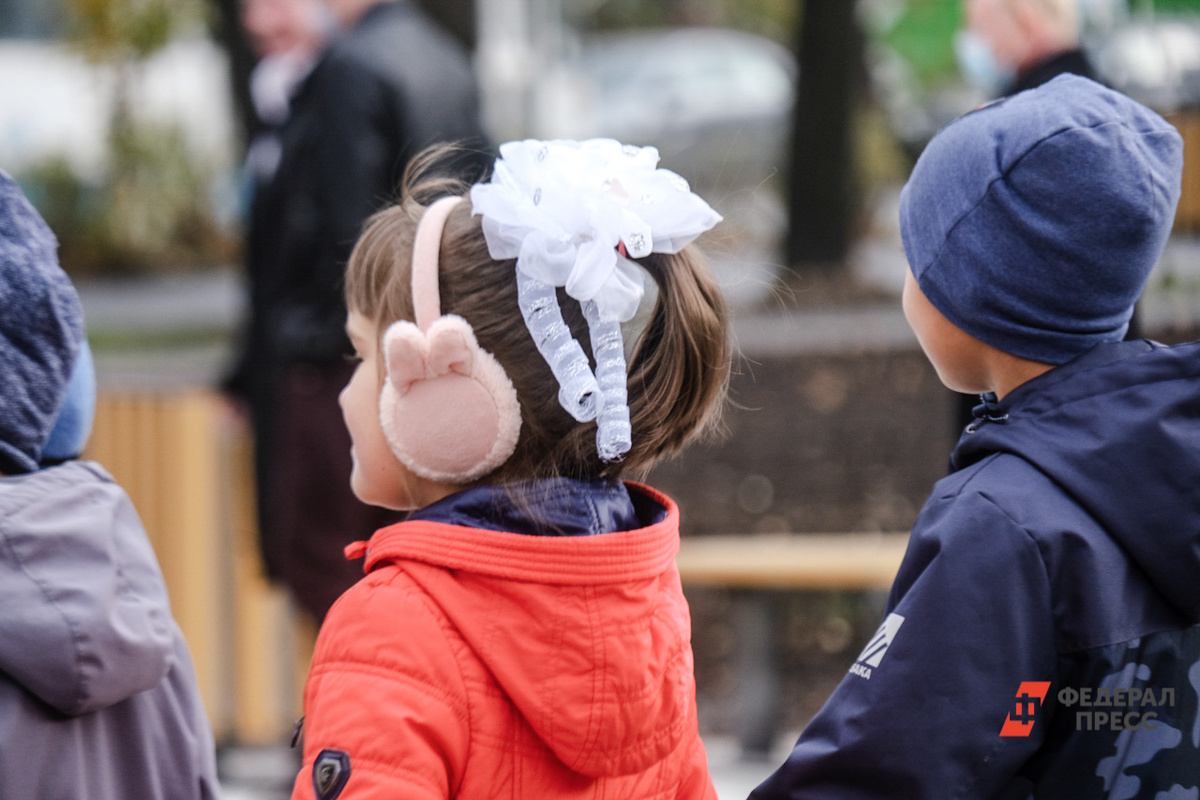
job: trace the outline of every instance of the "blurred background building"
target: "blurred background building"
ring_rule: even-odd
[[[897,298],[905,267],[895,214],[897,193],[923,146],[942,125],[986,99],[960,78],[952,42],[963,21],[959,0],[425,0],[421,3],[473,51],[492,138],[609,136],[659,148],[663,165],[680,173],[727,218],[703,243],[735,309],[736,363],[726,437],[688,452],[650,478],[682,502],[686,538],[906,532],[953,446],[952,406],[904,323]],[[285,774],[291,762],[273,747],[290,736],[313,631],[294,624],[285,598],[263,582],[256,565],[246,443],[211,391],[243,311],[239,253],[246,183],[242,173],[251,60],[237,27],[237,0],[0,0],[0,167],[16,175],[60,239],[62,262],[80,285],[103,393],[93,450],[130,489],[159,549],[181,623],[194,649],[214,724],[225,745],[266,746]],[[826,697],[878,621],[883,592],[869,581],[788,579],[690,580],[703,730],[737,743],[716,755],[728,780],[721,796],[735,797],[765,769],[743,764],[741,754],[773,756]],[[1187,139],[1184,194],[1174,236],[1141,305],[1146,333],[1170,342],[1200,335],[1200,0],[1085,0],[1084,45],[1104,80],[1169,116]],[[272,789],[270,770],[231,746],[225,761],[232,780]]]

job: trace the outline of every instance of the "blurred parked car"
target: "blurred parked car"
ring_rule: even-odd
[[[1100,75],[1113,87],[1162,112],[1200,108],[1200,19],[1183,17],[1156,21],[1134,21],[1088,43],[1089,49]]]
[[[658,147],[664,164],[696,183],[707,186],[760,181],[782,167],[793,102],[796,68],[790,52],[773,41],[736,30],[708,28],[685,28],[600,35],[583,41],[580,56],[569,64],[567,77],[551,89],[551,97],[543,105],[543,134],[571,137],[608,136],[627,142]]]

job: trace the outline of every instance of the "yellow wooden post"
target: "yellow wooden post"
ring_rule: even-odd
[[[1200,232],[1200,111],[1191,110],[1169,115],[1168,120],[1177,127],[1184,141],[1184,158],[1181,194],[1175,220],[1175,231],[1180,232]]]
[[[1193,110],[1186,117],[1185,129],[1183,194],[1187,201],[1184,223],[1187,231],[1200,231],[1200,111]]]
[[[199,682],[215,727],[224,732],[225,720],[215,716],[220,708],[218,697],[224,685],[222,666],[225,662],[223,648],[228,636],[222,613],[222,598],[226,589],[221,563],[223,544],[219,477],[220,467],[216,422],[217,399],[209,393],[187,392],[164,396],[155,406],[159,417],[156,443],[159,485],[155,497],[156,528],[160,531],[164,545],[170,544],[164,570],[171,590],[174,614],[190,645]]]

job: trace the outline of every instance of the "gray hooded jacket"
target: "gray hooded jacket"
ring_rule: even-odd
[[[158,562],[129,498],[102,468],[90,462],[72,462],[46,470],[0,479],[0,800],[113,800],[204,799],[219,797],[212,733],[198,693],[189,652],[171,613]]]

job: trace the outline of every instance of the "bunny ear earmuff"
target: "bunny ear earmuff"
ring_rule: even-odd
[[[457,314],[441,316],[438,286],[438,254],[445,221],[460,197],[443,197],[428,207],[417,228],[412,259],[412,294],[415,322],[399,321],[390,325],[382,340],[387,373],[379,401],[382,428],[394,454],[411,472],[431,480],[465,485],[495,469],[513,455],[519,436],[521,423],[519,403],[512,382],[493,356],[479,347],[471,326]]]

